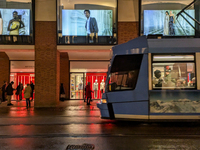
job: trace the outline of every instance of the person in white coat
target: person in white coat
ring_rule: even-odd
[[[26,106],[27,108],[30,107],[30,99],[32,91],[30,84],[27,84],[27,86],[24,91],[24,98],[26,98]]]

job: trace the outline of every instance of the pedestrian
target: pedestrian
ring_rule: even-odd
[[[26,100],[26,108],[28,109],[30,106],[30,99],[32,91],[32,89],[30,85],[31,84],[27,84],[27,86],[24,91],[24,97]]]
[[[86,87],[86,93],[87,101],[87,105],[90,105],[91,97],[91,95],[92,91],[90,86],[90,82],[89,81]]]
[[[65,92],[64,88],[63,83],[61,83],[60,88],[60,100],[63,101],[64,101],[65,97]]]
[[[1,86],[2,94],[2,102],[5,102],[6,100],[5,96],[7,83],[5,80],[4,83],[2,87]]]
[[[22,100],[22,95],[23,85],[20,81],[19,84],[17,87],[16,96],[17,94],[17,101],[18,99],[18,94],[19,96],[19,100]]]
[[[6,88],[7,100],[7,106],[12,106],[13,104],[11,102],[11,96],[13,95],[13,91],[16,90],[12,87],[14,83],[12,80],[11,83],[10,82]]]
[[[34,87],[35,86],[31,80],[30,85],[30,86],[32,90],[31,95],[33,101],[33,97]]]

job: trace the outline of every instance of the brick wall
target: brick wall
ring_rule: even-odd
[[[8,82],[9,82],[10,78],[10,69],[9,58],[5,52],[0,52],[0,86],[1,88],[4,82],[4,80]],[[1,96],[1,89],[0,91],[0,98]]]
[[[60,81],[59,83],[60,71],[59,64],[60,60],[59,53],[57,50],[57,44],[56,33],[57,35],[56,26],[56,21],[36,21],[35,24],[35,107],[50,107],[57,106],[57,105],[59,101],[59,87]]]
[[[132,39],[137,38],[139,35],[139,22],[118,22],[118,44],[121,44],[127,42]]]
[[[64,89],[65,89],[66,99],[70,99],[70,88],[69,90],[70,86],[70,80],[69,78],[70,74],[69,61],[69,57],[67,52],[64,52],[60,53],[60,69],[61,67],[60,72],[60,83],[63,83]]]

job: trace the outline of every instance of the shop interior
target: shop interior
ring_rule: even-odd
[[[34,85],[35,83],[35,75],[34,71],[35,73],[34,61],[10,61],[10,81],[14,81],[14,83],[13,88],[16,89],[19,84],[20,83],[24,84],[23,85],[22,97],[24,101],[25,99],[23,97],[23,92],[28,83],[33,82]],[[16,100],[19,99],[15,93],[16,93],[16,90],[14,91],[14,95],[12,96],[12,100]],[[35,92],[34,94],[33,92],[33,100],[34,98]]]
[[[100,99],[102,98],[102,94],[105,90],[105,83],[107,75],[107,72],[109,61],[97,61],[93,62],[89,61],[71,61],[70,64],[70,99],[84,99],[85,97],[85,87],[90,81],[92,93],[92,99]]]

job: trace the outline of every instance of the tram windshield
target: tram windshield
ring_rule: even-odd
[[[140,68],[143,56],[143,54],[138,54],[136,55],[120,55],[115,57],[113,62],[109,76],[109,83],[107,87],[107,91],[112,92],[112,91],[129,90],[134,90],[136,86],[137,81]]]

